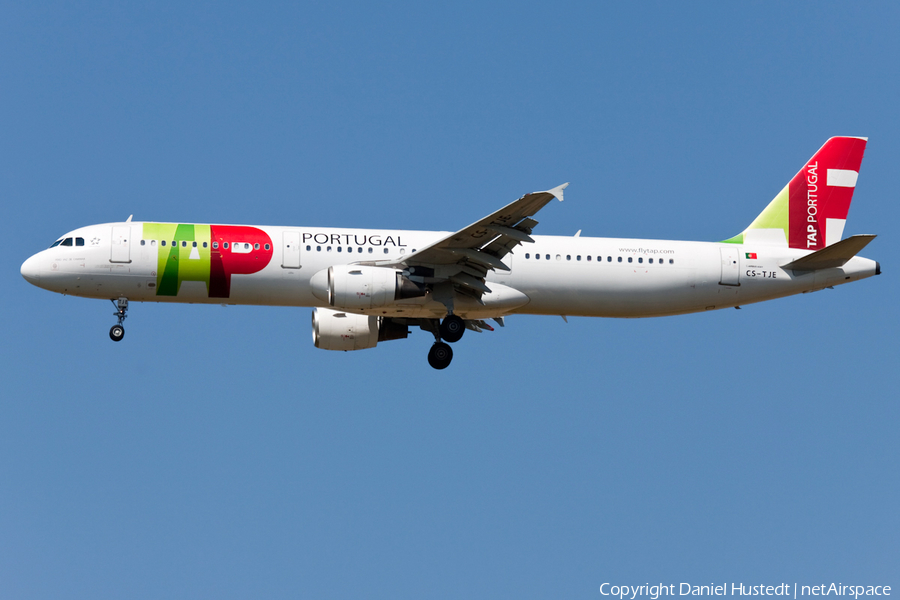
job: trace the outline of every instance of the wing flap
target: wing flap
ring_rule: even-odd
[[[486,286],[483,279],[477,278],[464,273],[457,273],[459,274],[450,277],[451,282],[476,290],[483,293],[490,293],[491,289]]]
[[[447,251],[458,256],[464,257],[469,260],[496,270],[510,271],[510,268],[498,258],[488,253],[468,248],[449,248]]]
[[[510,238],[519,242],[533,243],[534,239],[530,237],[527,233],[519,229],[493,224],[487,225],[486,229]]]

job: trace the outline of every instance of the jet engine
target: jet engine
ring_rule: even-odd
[[[312,293],[320,299],[327,301],[330,306],[349,309],[364,309],[385,306],[397,300],[424,296],[426,292],[424,285],[414,283],[404,276],[402,271],[387,268],[355,265],[336,265],[315,274],[311,280]]]
[[[406,338],[409,332],[406,326],[392,319],[320,308],[315,308],[312,313],[312,334],[315,347],[322,349],[346,351],[374,348],[378,342]]]

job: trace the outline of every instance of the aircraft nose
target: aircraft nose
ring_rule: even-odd
[[[22,264],[20,271],[25,280],[35,285],[38,285],[40,280],[40,259],[38,255],[33,255]]]

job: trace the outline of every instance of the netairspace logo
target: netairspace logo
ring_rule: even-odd
[[[891,587],[882,585],[844,585],[840,583],[809,585],[782,583],[775,585],[758,585],[739,583],[733,583],[694,585],[689,583],[644,585],[636,586],[603,583],[600,587],[600,595],[617,597],[621,600],[635,600],[639,597],[647,597],[651,600],[657,600],[663,596],[776,596],[797,598],[803,596],[852,596],[855,600],[862,596],[891,596]]]

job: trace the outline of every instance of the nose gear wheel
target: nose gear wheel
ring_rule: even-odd
[[[116,308],[116,312],[112,314],[117,317],[118,323],[110,328],[109,335],[111,340],[117,342],[123,339],[125,331],[123,325],[124,320],[127,316],[128,305],[128,301],[126,297],[121,297],[116,300],[110,300]]]

